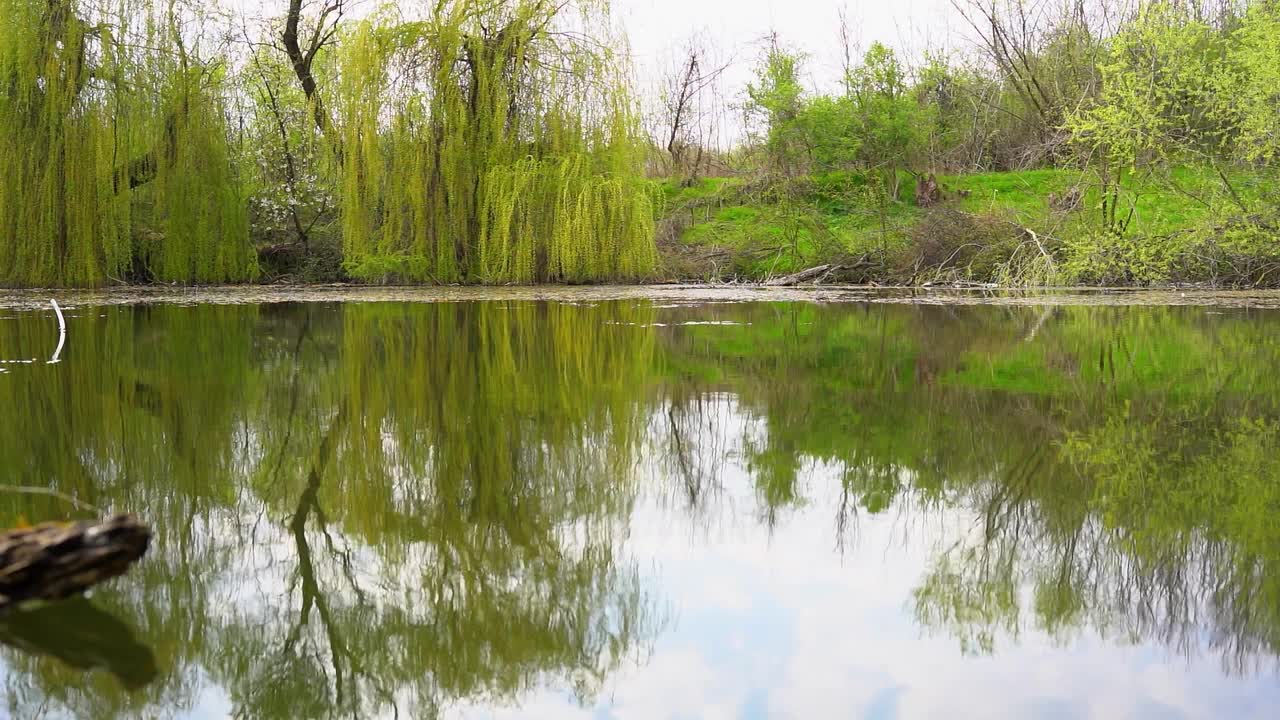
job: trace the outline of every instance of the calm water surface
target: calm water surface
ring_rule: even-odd
[[[0,617],[1,712],[16,718],[488,718],[1276,718],[1280,701],[1280,311],[1217,307],[1003,307],[784,302],[709,303],[635,299],[593,302],[302,303],[72,307],[60,363],[47,364],[59,337],[52,311],[0,309],[0,361],[0,385],[0,483],[50,487],[103,509],[139,513],[157,533],[147,561],[87,598]],[[0,492],[0,524],[83,516],[56,498]]]

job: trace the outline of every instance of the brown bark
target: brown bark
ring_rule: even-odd
[[[302,11],[302,0],[290,0],[282,41],[293,70],[305,95],[312,107],[314,122],[321,133],[328,134],[330,123],[313,69],[314,60],[319,51],[334,38],[345,9],[343,0],[331,0],[322,11],[305,49],[301,46],[300,31]]]
[[[102,522],[48,523],[33,527],[7,531],[0,535],[0,610],[30,600],[57,600],[79,594],[95,585],[123,574],[147,552],[151,535],[150,530],[131,515],[121,515]]]
[[[924,178],[918,180],[915,192],[915,197],[916,205],[921,208],[930,208],[939,204],[942,200],[942,192],[935,175],[930,173]]]
[[[828,274],[833,270],[833,266],[829,264],[824,264],[790,275],[778,278],[765,283],[766,286],[777,287],[789,287],[801,284],[810,281],[814,281]]]

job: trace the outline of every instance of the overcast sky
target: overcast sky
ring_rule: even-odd
[[[734,56],[741,67],[734,72],[735,79],[745,80],[759,51],[761,38],[776,30],[783,42],[810,55],[809,70],[811,82],[820,85],[836,80],[840,67],[839,10],[845,7],[855,39],[863,49],[876,40],[912,56],[926,47],[956,46],[963,27],[948,0],[668,0],[614,0],[614,11],[629,35],[638,65],[645,70],[660,66],[687,37],[698,32],[705,33],[724,54]]]
[[[784,45],[803,52],[807,57],[804,80],[811,89],[830,90],[841,78],[842,54],[839,34],[840,10],[845,9],[856,47],[863,49],[877,41],[896,49],[904,60],[914,60],[926,49],[967,49],[968,27],[947,0],[694,0],[613,0],[614,14],[629,38],[637,69],[640,91],[652,101],[661,73],[679,55],[681,47],[695,34],[706,38],[724,62],[732,62],[721,81],[726,104],[738,104],[769,32],[776,32]],[[721,123],[720,143],[732,143],[742,135],[741,114],[730,107]]]
[[[726,103],[738,103],[762,50],[764,37],[775,31],[786,46],[802,51],[808,57],[804,78],[810,89],[831,90],[840,79],[841,62],[839,31],[840,10],[845,9],[856,45],[863,49],[877,41],[896,49],[905,60],[914,60],[926,49],[966,49],[971,32],[948,0],[611,0],[616,23],[627,33],[638,74],[638,89],[646,98],[652,98],[661,72],[674,63],[682,47],[694,34],[706,38],[722,61],[731,63],[722,81]],[[226,4],[254,14],[276,15],[284,9],[285,0],[222,0]],[[350,10],[357,17],[382,4],[384,0],[355,0]],[[740,115],[726,119],[724,135],[735,136],[740,133]],[[429,6],[421,0],[413,0],[404,5]],[[720,138],[732,143],[733,137]]]
[[[746,83],[766,36],[775,30],[784,44],[808,54],[807,79],[817,88],[838,81],[840,64],[839,20],[841,8],[846,11],[856,44],[864,48],[877,40],[898,50],[906,57],[916,57],[924,48],[954,47],[965,42],[967,28],[951,5],[951,0],[611,0],[615,20],[628,35],[642,84],[677,55],[681,46],[694,34],[704,35],[726,60],[735,60],[727,84],[738,90]],[[282,0],[222,0],[224,4],[252,15],[279,15],[287,3]],[[386,0],[354,0],[349,6],[349,14],[356,18],[383,4]],[[411,0],[401,6],[430,6],[420,0]]]

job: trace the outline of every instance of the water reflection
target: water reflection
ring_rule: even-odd
[[[507,301],[480,303],[78,308],[68,313],[69,341],[61,365],[16,369],[0,378],[0,404],[21,420],[0,436],[0,463],[25,485],[46,485],[108,509],[140,512],[157,530],[150,561],[88,602],[46,609],[95,627],[95,613],[137,619],[135,635],[155,658],[115,662],[93,650],[53,652],[3,636],[10,713],[21,718],[47,707],[70,716],[423,717],[473,710],[579,706],[606,717],[655,667],[679,667],[670,650],[677,638],[763,660],[776,650],[771,624],[832,600],[802,586],[828,572],[858,583],[874,575],[874,555],[900,580],[895,616],[971,655],[1000,656],[1043,636],[1064,653],[1090,645],[1158,647],[1165,658],[1215,658],[1222,678],[1270,672],[1280,651],[1280,475],[1275,368],[1280,346],[1271,317],[1190,308],[825,306],[804,304],[676,305],[623,301],[588,306]],[[768,554],[815,533],[824,540],[789,567],[796,609],[737,616],[733,608],[778,595],[748,574],[779,570]],[[32,312],[0,324],[0,349],[18,351],[56,338],[57,324]],[[0,494],[0,518],[65,518],[70,510],[53,498]],[[939,645],[897,637],[880,641],[921,662],[939,654]],[[723,574],[741,558],[715,552],[725,538],[759,552],[736,576]],[[853,636],[875,636],[884,617],[847,617]],[[119,681],[74,682],[76,670],[105,669]],[[880,692],[866,709],[899,707]]]
[[[0,643],[35,658],[46,657],[55,659],[68,668],[81,672],[100,670],[113,675],[126,690],[136,690],[153,681],[157,673],[153,651],[136,639],[134,629],[129,624],[82,598],[75,598],[55,605],[15,610],[0,616]]]

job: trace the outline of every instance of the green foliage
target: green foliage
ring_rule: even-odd
[[[154,279],[168,282],[211,283],[252,280],[258,273],[257,256],[249,242],[246,188],[236,171],[239,165],[228,141],[231,133],[220,99],[225,89],[221,84],[220,73],[194,73],[177,70],[161,95],[163,126],[155,134],[173,139],[158,167],[154,181],[142,191],[150,196],[150,219],[160,232],[152,242],[140,244],[134,251]]]
[[[1086,162],[1097,172],[1101,187],[1101,231],[1118,235],[1128,231],[1134,208],[1125,195],[1150,175],[1178,188],[1170,170],[1186,164],[1207,165],[1215,170],[1220,185],[1208,193],[1188,195],[1217,214],[1228,210],[1250,216],[1260,207],[1243,193],[1223,168],[1238,160],[1255,162],[1275,156],[1274,119],[1280,106],[1275,88],[1274,68],[1280,61],[1280,46],[1273,37],[1280,25],[1274,3],[1259,3],[1239,18],[1239,28],[1211,26],[1188,8],[1173,3],[1149,2],[1110,40],[1106,58],[1099,67],[1103,89],[1097,99],[1069,117],[1067,125],[1086,154]],[[1280,205],[1266,197],[1263,212],[1275,212]],[[1179,248],[1157,248],[1154,253],[1176,254]]]
[[[253,279],[259,270],[250,234],[269,247],[298,243],[305,255],[322,255],[337,241],[328,227],[340,193],[345,264],[352,274],[367,279],[502,282],[644,279],[656,265],[654,241],[655,190],[642,178],[643,151],[623,54],[607,48],[612,37],[607,6],[591,0],[570,7],[531,0],[491,3],[463,0],[436,5],[423,20],[407,20],[389,9],[340,36],[336,66],[318,65],[339,113],[332,145],[339,177],[334,185],[310,117],[316,112],[282,57],[248,41],[249,55],[238,69],[213,29],[220,21],[197,4],[141,0],[99,5],[79,0],[12,0],[5,8],[12,20],[0,34],[0,119],[10,130],[0,142],[0,264],[5,284],[97,285],[112,279],[210,283]],[[247,101],[233,120],[227,100]]]
[[[199,62],[176,29],[176,7],[159,8],[140,0],[100,8],[79,0],[12,0],[4,5],[7,21],[0,33],[0,123],[6,128],[0,146],[0,282],[9,285],[91,285],[138,276],[181,282],[213,282],[251,278],[255,270],[249,247],[242,190],[235,175],[223,100],[223,74],[218,61]],[[154,189],[133,190],[154,180]]]
[[[923,213],[903,190],[935,173],[944,175],[943,205],[1030,229],[1036,243],[992,243],[987,261],[964,265],[986,282],[1277,283],[1271,243],[1280,220],[1275,164],[1280,152],[1280,7],[1268,0],[1216,8],[1148,0],[1104,31],[1090,14],[1055,5],[1032,17],[1028,3],[991,3],[975,26],[986,57],[928,54],[913,63],[878,42],[850,64],[838,92],[805,90],[803,55],[772,39],[744,92],[748,141],[726,154],[746,177],[680,186],[644,180],[647,156],[625,50],[605,0],[451,0],[380,9],[359,22],[303,10],[303,35],[316,38],[304,62],[320,87],[300,86],[291,59],[260,38],[281,34],[283,19],[267,17],[255,31],[217,8],[191,0],[6,0],[0,37],[0,285],[92,285],[132,281],[209,283],[253,280],[261,257],[271,279],[505,283],[652,279],[659,261],[656,245],[681,255],[680,237],[748,255],[714,263],[753,278],[811,263],[875,256],[862,280],[918,280],[917,262],[937,248],[909,247]],[[956,249],[974,222],[939,224],[961,230],[938,244]],[[753,209],[721,217],[726,206]]]
[[[123,52],[113,32],[93,32],[79,14],[79,2],[49,3],[42,0],[10,0],[3,5],[6,20],[0,27],[0,156],[0,282],[7,285],[96,285],[112,275],[122,276],[130,263],[129,204],[114,197],[115,118],[108,100],[114,87],[103,88],[104,102],[88,99],[93,72],[87,56],[94,51],[118,69]]]
[[[841,94],[807,94],[798,80],[803,57],[772,44],[747,89],[752,193],[730,193],[720,202],[758,211],[733,217],[690,214],[685,239],[732,249],[735,266],[758,278],[772,270],[751,255],[773,244],[790,217],[808,217],[812,250],[791,256],[813,264],[877,256],[866,278],[881,282],[915,282],[935,278],[1027,285],[1074,283],[1155,285],[1173,283],[1244,285],[1278,282],[1274,237],[1280,222],[1280,192],[1275,191],[1280,111],[1280,11],[1272,1],[1214,8],[1151,0],[1118,17],[1113,29],[1077,8],[1010,3],[973,4],[973,29],[982,37],[985,59],[929,54],[911,71],[884,45],[874,44],[847,72]],[[939,174],[942,192],[926,204],[942,209],[926,213],[900,191],[935,174]]]
[[[930,54],[916,71],[910,90],[920,108],[922,124],[917,130],[920,135],[920,144],[914,151],[924,155],[932,168],[986,169],[991,163],[990,157],[995,151],[1007,149],[992,147],[992,131],[1005,116],[1001,112],[999,83],[981,69],[958,63],[944,57]]]
[[[806,136],[806,123],[804,118],[805,92],[800,81],[800,74],[804,61],[804,55],[784,48],[774,42],[766,52],[755,71],[755,78],[746,88],[745,114],[748,125],[761,150],[765,170],[777,178],[790,178],[801,174],[806,166],[810,141]]]
[[[569,13],[564,6],[530,0],[496,3],[459,0],[440,4],[425,21],[403,21],[390,11],[364,22],[343,39],[338,66],[339,115],[342,127],[342,189],[344,246],[348,271],[360,278],[485,282],[581,281],[644,278],[655,268],[653,190],[641,176],[643,152],[621,58],[596,41],[556,31]],[[608,10],[584,1],[581,16],[594,38],[608,38]]]
[[[1158,176],[1148,176],[1129,185],[1133,214],[1128,235],[1099,232],[1093,211],[1102,202],[1099,188],[1089,188],[1087,172],[1059,169],[939,176],[945,199],[943,206],[926,211],[906,202],[887,202],[883,226],[879,212],[880,183],[859,172],[832,172],[799,179],[791,184],[822,242],[803,236],[799,255],[787,255],[777,268],[790,269],[869,256],[875,263],[870,280],[905,283],[944,280],[991,282],[1012,286],[1045,285],[1163,285],[1173,283],[1202,283],[1231,286],[1270,285],[1280,281],[1280,247],[1274,242],[1276,221],[1263,214],[1251,219],[1208,207],[1193,198],[1219,190],[1222,181],[1212,167],[1176,167]],[[727,265],[740,277],[768,278],[785,234],[781,201],[732,179],[710,179],[688,192],[671,190],[668,218],[684,217],[680,235],[686,245],[707,252],[717,247],[731,256]],[[1261,205],[1274,182],[1274,173],[1231,170],[1228,176],[1245,202]],[[1079,192],[1078,209],[1062,210],[1051,201]],[[1037,243],[1023,229],[1037,233]]]
[[[827,173],[843,171],[855,166],[859,158],[861,143],[858,132],[857,117],[850,98],[823,96],[814,97],[805,104],[801,120],[812,173]]]
[[[851,69],[842,95],[807,96],[798,78],[804,61],[803,55],[783,49],[775,43],[766,53],[746,91],[746,113],[766,169],[776,178],[794,178],[805,172],[820,174],[858,169],[880,171],[892,195],[897,193],[896,171],[916,165],[914,155],[919,152],[929,109],[920,105],[912,95],[906,72],[893,51],[878,43],[872,45],[859,66]]]
[[[904,206],[896,204],[889,207],[894,230],[888,238],[882,233],[878,216],[870,211],[879,184],[871,184],[859,173],[838,172],[762,188],[733,180],[707,180],[698,188],[673,194],[664,224],[679,228],[678,247],[695,252],[727,255],[727,261],[694,270],[708,273],[703,277],[736,278],[759,280],[805,269],[813,265],[838,260],[847,254],[878,252],[902,239],[898,232],[911,216]]]
[[[855,119],[854,134],[860,142],[858,157],[862,168],[882,170],[888,192],[896,198],[898,185],[896,172],[901,169],[911,169],[915,164],[911,156],[923,146],[923,131],[930,124],[925,112],[910,93],[905,71],[893,51],[881,44],[875,42],[864,56],[862,64],[852,70],[846,82]]]
[[[1102,92],[1094,106],[1069,118],[1069,126],[1078,141],[1085,144],[1105,162],[1128,169],[1179,162],[1203,154],[1218,155],[1232,138],[1224,117],[1223,99],[1218,96],[1219,69],[1226,58],[1226,46],[1221,37],[1208,25],[1193,18],[1169,3],[1145,3],[1137,18],[1111,40],[1107,57],[1101,64]]]
[[[247,186],[250,232],[255,243],[269,248],[295,246],[297,258],[281,265],[299,267],[304,278],[311,272],[320,271],[319,279],[338,279],[341,267],[341,240],[337,231],[334,174],[323,140],[314,122],[314,110],[293,74],[287,56],[272,47],[252,47],[240,78],[249,99],[242,111],[245,115],[240,149],[242,182]]]
[[[1224,91],[1234,100],[1239,126],[1240,153],[1248,160],[1274,162],[1280,155],[1280,5],[1274,2],[1256,2],[1249,9],[1240,27],[1230,39],[1228,53],[1231,61],[1226,72],[1230,74],[1221,81]]]
[[[1066,269],[1069,276],[1086,285],[1116,286],[1132,284],[1145,285],[1163,284],[1170,281],[1178,258],[1185,248],[1175,247],[1168,243],[1151,243],[1140,237],[1110,233],[1100,233],[1072,237],[1065,241],[1065,251],[1068,257]]]

